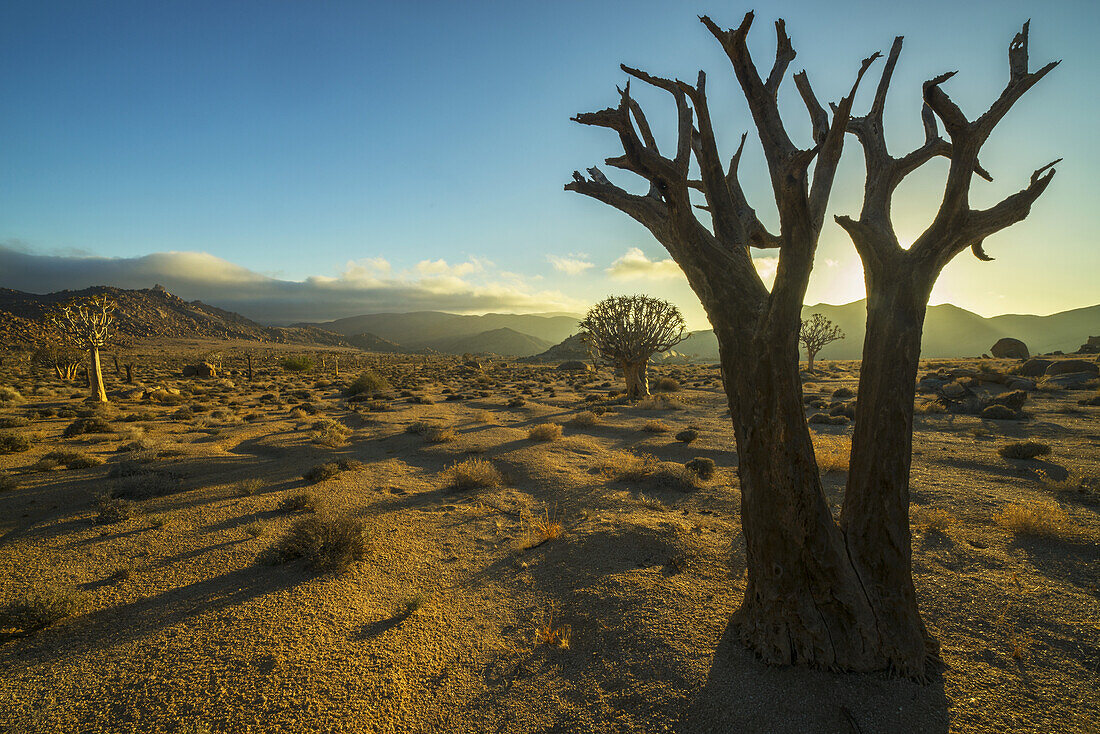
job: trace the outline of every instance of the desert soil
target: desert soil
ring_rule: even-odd
[[[924,618],[942,647],[943,664],[928,682],[765,666],[737,643],[728,625],[744,590],[744,552],[732,434],[718,371],[711,366],[657,366],[650,379],[673,378],[680,388],[639,404],[608,396],[623,385],[610,370],[580,374],[495,359],[476,368],[447,357],[365,356],[394,386],[375,401],[347,402],[343,386],[355,376],[350,356],[340,359],[343,371],[285,372],[269,357],[249,383],[234,362],[225,378],[180,378],[187,354],[148,347],[133,387],[107,372],[112,404],[99,411],[83,402],[87,392],[9,355],[0,367],[0,383],[19,392],[0,405],[1,433],[27,437],[31,448],[0,455],[0,603],[59,588],[75,601],[72,615],[38,631],[0,630],[0,732],[918,732],[1100,732],[1100,407],[1077,405],[1097,389],[1031,391],[1024,420],[985,420],[969,415],[922,413],[916,417],[912,487],[914,567]],[[297,561],[272,567],[256,560],[307,512],[284,509],[285,499],[308,491],[321,514],[361,517],[368,537],[367,555],[343,573],[318,574]],[[840,511],[851,425],[813,425],[830,502]],[[804,381],[807,401],[857,386],[859,362],[825,363]],[[499,487],[455,489],[450,467],[472,458],[490,461],[505,477]],[[1002,459],[997,449],[1023,439],[1047,443],[1053,451],[1037,460]],[[80,414],[106,418],[110,431],[62,437]],[[362,462],[317,483],[302,478],[313,466],[342,459]],[[681,464],[697,457],[711,458],[718,469],[710,480],[692,480]],[[101,512],[103,493],[131,498],[118,521]],[[561,437],[535,441],[527,433],[544,422],[562,425]],[[922,364],[922,372],[948,367],[979,368],[977,360]],[[1008,370],[1010,362],[987,359],[983,369]],[[691,444],[675,438],[689,426],[699,434]],[[180,389],[139,396],[141,386]]]

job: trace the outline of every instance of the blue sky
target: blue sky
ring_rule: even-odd
[[[253,284],[301,282],[345,293],[331,315],[426,306],[465,310],[575,310],[610,293],[645,291],[672,298],[702,327],[699,304],[646,231],[615,210],[561,190],[571,173],[619,153],[614,135],[569,122],[570,115],[615,104],[620,60],[660,74],[692,78],[703,67],[725,152],[750,122],[727,59],[695,17],[704,12],[730,27],[751,7],[728,3],[628,2],[60,2],[7,0],[0,13],[0,234],[0,287],[92,286],[90,279],[110,277],[127,286],[158,274],[147,257],[159,253],[193,253],[182,260],[164,259],[164,276],[182,295],[217,302],[230,272]],[[907,36],[887,111],[891,149],[900,154],[920,143],[920,82],[945,70],[961,70],[946,88],[971,115],[983,111],[1007,79],[1007,42],[1030,16],[1032,68],[1059,57],[1064,63],[1021,101],[985,148],[984,162],[996,182],[975,184],[973,203],[982,206],[1024,186],[1032,169],[1064,155],[1057,178],[1026,222],[986,243],[993,264],[962,256],[945,271],[934,297],[983,313],[1056,311],[1100,302],[1095,171],[1100,169],[1097,135],[1100,8],[1094,2],[814,2],[803,0],[760,5],[750,39],[759,66],[771,65],[774,17],[784,17],[798,54],[791,71],[806,67],[820,97],[836,100],[849,85],[861,58]],[[863,295],[858,260],[842,229],[827,224],[808,301],[848,302]],[[894,209],[900,235],[915,236],[936,207],[945,170],[940,161],[903,185]],[[860,202],[862,163],[858,146],[850,137],[830,211],[855,214]],[[758,211],[773,216],[761,156],[752,136],[742,179]],[[789,77],[780,92],[791,130],[808,141],[805,116]],[[670,133],[668,99],[639,94],[659,132]],[[873,92],[877,66],[864,90]]]

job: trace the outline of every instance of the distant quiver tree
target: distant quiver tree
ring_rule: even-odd
[[[117,302],[105,295],[99,295],[77,299],[59,307],[49,315],[50,322],[62,331],[73,345],[88,352],[90,361],[92,396],[99,402],[104,403],[108,402],[104,386],[99,351],[109,343],[111,327],[114,325]]]
[[[670,349],[685,338],[685,323],[678,307],[666,301],[644,295],[611,296],[592,307],[579,325],[588,335],[588,341],[601,358],[623,370],[628,398],[635,399],[648,395],[647,365],[653,354]]]
[[[814,361],[817,354],[828,344],[835,341],[845,339],[845,334],[841,329],[822,314],[816,312],[808,319],[802,321],[799,335],[799,339],[807,353],[808,364],[807,369],[812,371],[814,367]]]

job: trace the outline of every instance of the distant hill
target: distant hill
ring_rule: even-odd
[[[399,353],[405,351],[403,347],[396,343],[382,338],[370,333],[363,333],[347,336],[346,339],[351,345],[366,351],[384,353]],[[309,327],[315,329],[318,327]]]
[[[452,354],[492,354],[517,357],[524,357],[542,352],[552,345],[550,341],[519,332],[507,327],[491,330],[468,336],[459,336],[448,339],[433,340],[431,348],[437,351]]]
[[[1007,336],[1023,340],[1033,354],[1060,350],[1068,353],[1077,350],[1091,335],[1100,333],[1100,305],[1071,310],[1046,316],[1022,315],[1004,315],[987,318],[950,304],[929,306],[926,316],[921,356],[928,358],[956,358],[986,354],[998,339]],[[803,307],[803,319],[814,313],[822,313],[845,331],[846,339],[825,346],[818,358],[825,359],[861,359],[866,315],[865,300],[841,305],[820,304]],[[676,352],[702,360],[718,360],[718,341],[711,330],[694,331],[674,348]],[[564,341],[547,352],[547,360],[552,362],[565,345]]]
[[[147,338],[152,337],[237,339],[271,342],[347,346],[347,342],[339,335],[313,327],[265,327],[239,314],[223,310],[198,301],[187,302],[158,286],[151,289],[131,290],[102,286],[77,291],[64,291],[47,294],[34,294],[0,288],[0,344],[36,343],[49,331],[45,315],[52,307],[77,297],[106,294],[120,305],[116,313],[116,334],[130,338]]]
[[[460,337],[471,337],[502,329],[508,329],[547,342],[547,346],[562,341],[577,329],[579,317],[567,315],[509,314],[462,315],[431,311],[405,313],[380,313],[349,317],[322,323],[302,323],[293,325],[322,328],[346,336],[368,333],[400,345],[406,350],[415,351],[427,348],[447,352],[454,352],[454,340]]]

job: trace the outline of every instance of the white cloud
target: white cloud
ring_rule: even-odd
[[[754,266],[761,278],[765,283],[770,288],[774,280],[778,266],[779,258],[775,256],[767,256],[765,257],[757,257],[752,260]]]
[[[614,279],[663,279],[682,278],[683,274],[680,268],[672,259],[650,260],[640,248],[635,247],[628,249],[626,253],[617,259],[605,271]]]
[[[594,263],[587,261],[584,255],[571,254],[565,257],[553,255],[547,255],[547,260],[551,263],[555,270],[571,275],[578,275],[590,268],[594,267]]]
[[[491,262],[474,258],[453,266],[442,260],[423,261],[409,270],[396,271],[388,261],[379,257],[349,262],[338,276],[311,276],[300,282],[269,277],[209,254],[198,252],[166,252],[131,258],[37,255],[0,243],[0,287],[39,293],[104,285],[135,289],[149,288],[158,283],[186,300],[200,300],[269,323],[323,320],[381,311],[437,310],[468,313],[507,311],[511,312],[584,311],[584,304],[555,290],[538,290],[520,275],[493,271]]]

